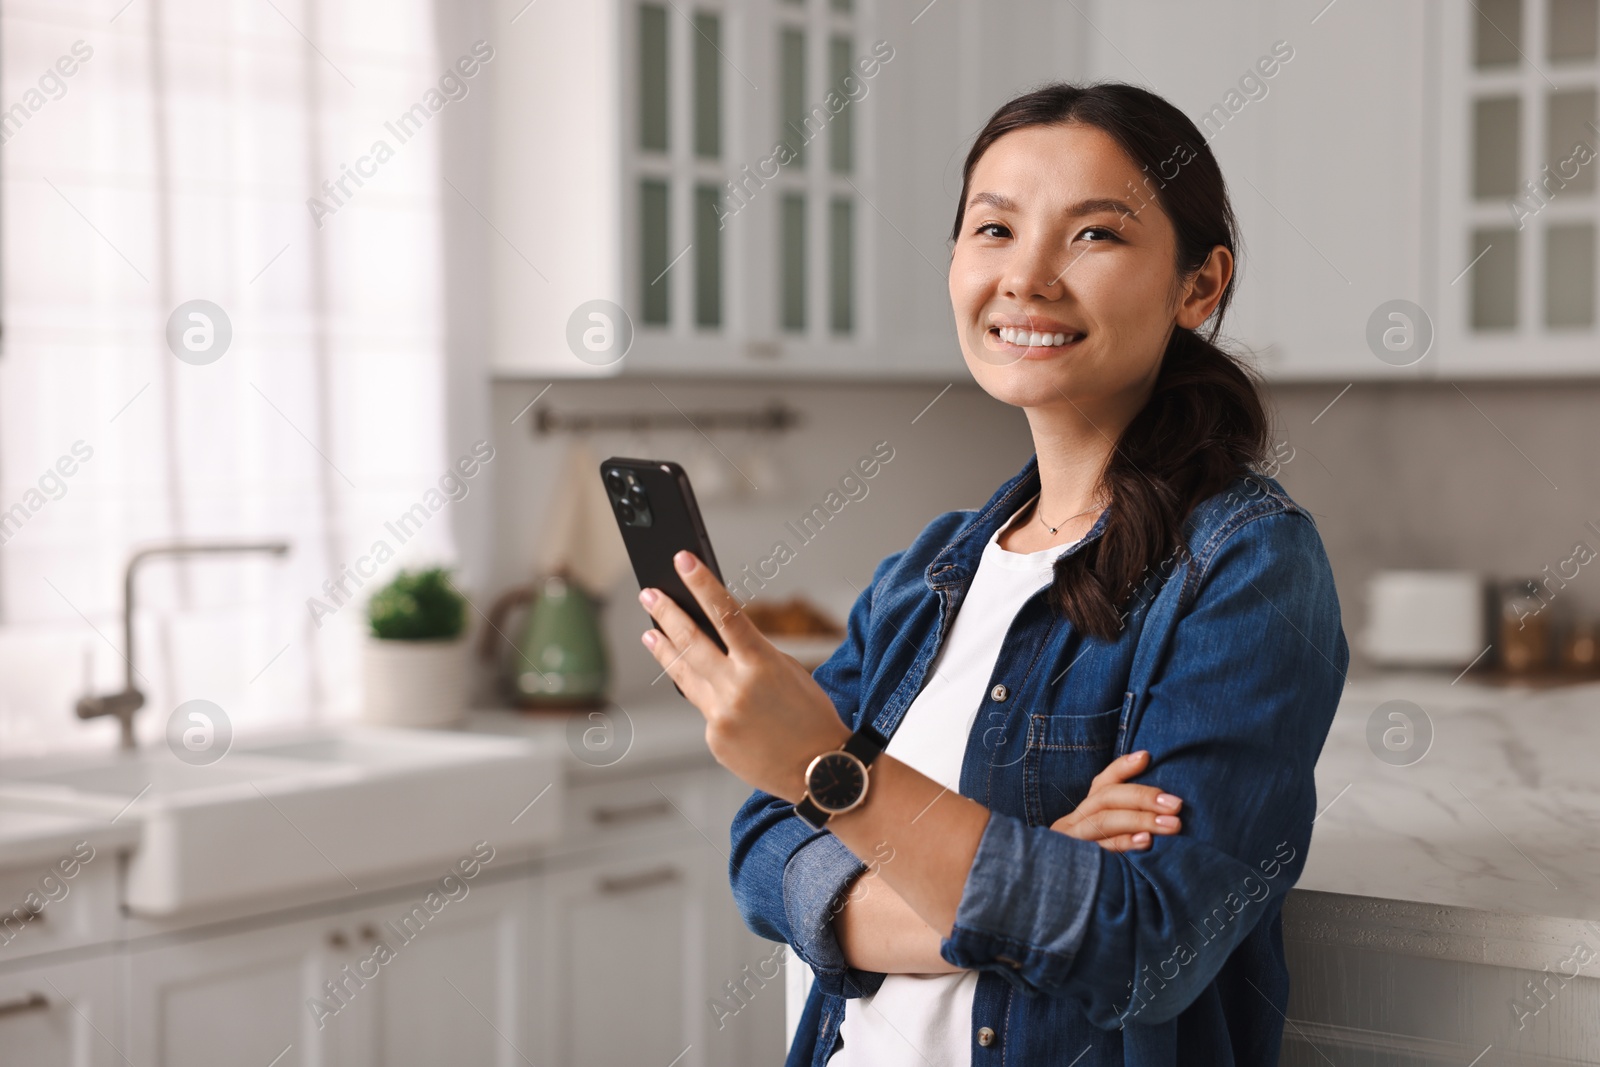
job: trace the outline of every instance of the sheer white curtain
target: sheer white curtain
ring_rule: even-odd
[[[136,546],[167,540],[287,539],[290,556],[151,562],[142,570],[137,638],[142,740],[157,739],[176,704],[200,697],[222,705],[238,731],[351,716],[359,705],[359,649],[365,593],[400,563],[450,562],[453,550],[446,506],[401,539],[386,525],[423,499],[445,472],[438,136],[428,123],[402,143],[385,126],[435,88],[443,72],[427,0],[1,0],[0,106],[4,340],[0,382],[0,756],[61,742],[109,743],[111,723],[79,724],[71,703],[87,686],[110,691],[122,685],[121,567]],[[214,302],[231,322],[231,346],[213,363],[180,361],[167,344],[168,316],[191,299]],[[341,607],[324,587],[382,540],[395,558]],[[308,599],[339,609],[314,621]],[[391,151],[380,164],[371,158],[380,139]],[[336,210],[312,216],[310,197]]]

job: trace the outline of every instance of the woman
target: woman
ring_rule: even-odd
[[[980,387],[1027,414],[1036,453],[981,509],[937,516],[909,547],[884,559],[852,609],[843,646],[812,675],[771,647],[692,553],[679,553],[678,567],[729,647],[725,655],[667,597],[640,595],[664,633],[644,642],[707,721],[707,742],[718,760],[756,789],[732,825],[734,894],[752,930],[790,945],[816,976],[789,1058],[789,1064],[1269,1064],[1277,1061],[1289,991],[1279,910],[1304,861],[1315,810],[1313,771],[1342,687],[1349,656],[1330,570],[1312,518],[1254,466],[1265,459],[1267,421],[1253,381],[1214,342],[1235,286],[1236,230],[1222,175],[1197,128],[1165,100],[1131,85],[1053,85],[1017,98],[995,112],[967,156],[948,281],[962,353]],[[1182,832],[1153,820],[1176,809],[1153,782],[1183,799]]]

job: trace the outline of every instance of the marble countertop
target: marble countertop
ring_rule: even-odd
[[[1349,682],[1316,770],[1319,810],[1307,864],[1286,914],[1292,924],[1320,918],[1337,925],[1432,931],[1446,940],[1464,935],[1472,943],[1465,954],[1483,957],[1486,940],[1561,941],[1584,929],[1591,944],[1600,940],[1600,785],[1594,772],[1600,747],[1600,683],[1549,689],[1489,687],[1425,676],[1398,675]],[[1415,722],[1407,751],[1406,723],[1389,715],[1397,711]],[[1431,742],[1417,759],[1424,730],[1431,730]],[[1460,945],[1441,954],[1461,955]]]

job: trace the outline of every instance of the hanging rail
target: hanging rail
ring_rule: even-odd
[[[538,435],[561,433],[605,431],[734,430],[774,433],[783,433],[799,425],[801,417],[797,410],[775,401],[761,409],[685,412],[681,410],[616,412],[563,413],[541,408],[532,420],[533,434]]]

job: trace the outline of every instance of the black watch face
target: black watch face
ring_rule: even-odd
[[[838,812],[849,809],[861,798],[866,787],[866,773],[859,759],[842,752],[832,752],[819,758],[812,769],[808,781],[808,791],[814,803],[825,811]]]

